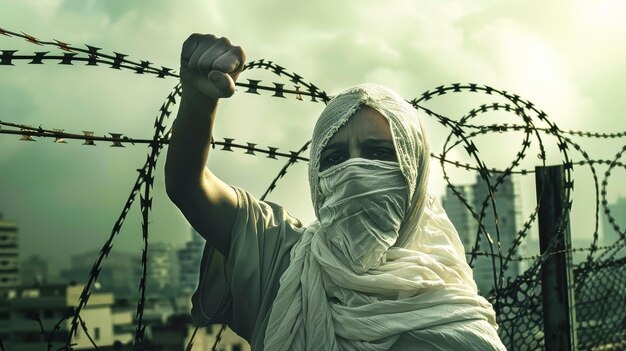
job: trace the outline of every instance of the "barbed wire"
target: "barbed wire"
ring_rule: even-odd
[[[21,136],[18,141],[37,141],[32,137],[54,138],[53,143],[68,144],[66,140],[84,140],[83,145],[94,146],[98,146],[94,141],[101,141],[111,143],[110,147],[125,147],[124,143],[129,143],[133,145],[140,144],[150,144],[154,143],[169,144],[169,139],[165,138],[157,140],[149,139],[133,138],[125,136],[121,133],[109,133],[110,137],[104,135],[100,136],[94,135],[94,131],[83,131],[83,135],[64,132],[65,129],[45,129],[40,126],[36,127],[30,125],[8,122],[0,120],[0,134],[11,134]],[[288,153],[278,151],[278,147],[267,146],[267,150],[256,147],[259,143],[246,142],[242,144],[235,143],[236,138],[223,138],[225,141],[217,141],[211,140],[211,145],[214,150],[218,145],[223,147],[217,150],[233,151],[235,149],[242,149],[247,154],[253,155],[257,152],[267,154],[269,158],[276,158],[276,156],[290,159],[295,157],[297,161],[309,162],[309,158],[302,156],[293,156],[299,154],[307,150],[291,151]],[[564,166],[569,167],[580,165],[613,165],[626,169],[626,163],[614,160],[602,159],[591,159],[587,160],[572,161],[570,164],[564,164]],[[445,159],[443,154],[430,153],[431,157],[454,166],[461,169],[467,170],[480,171],[479,167],[467,163]],[[517,171],[513,170],[509,172],[512,174],[527,175],[535,172],[535,169],[522,169]],[[489,173],[504,173],[505,170],[494,168],[488,168]],[[19,130],[9,129],[3,129],[2,125],[12,127],[19,128]],[[509,126],[510,129],[516,131],[521,130],[514,126]],[[166,135],[170,134],[169,130]]]
[[[33,36],[25,33],[19,33],[0,28],[0,35],[12,36],[24,39],[30,43],[42,46],[51,46],[66,52],[59,57],[51,57],[46,55],[50,52],[39,52],[32,55],[15,55],[18,50],[0,50],[2,54],[0,65],[12,65],[12,60],[31,60],[31,64],[42,64],[46,61],[51,59],[56,60],[61,60],[61,64],[71,65],[75,61],[84,62],[91,66],[96,66],[99,64],[108,64],[115,69],[133,69],[139,74],[153,74],[160,78],[171,77],[179,77],[170,69],[165,67],[157,68],[153,67],[151,62],[147,61],[136,62],[127,59],[128,55],[114,52],[113,55],[100,52],[102,49],[95,46],[85,45],[87,49],[79,47],[75,47],[65,42],[57,40],[50,41],[40,40]],[[76,55],[80,54],[88,55],[85,57]]]
[[[616,260],[615,255],[626,246],[626,236],[611,214],[606,197],[611,171],[617,167],[626,169],[626,165],[621,161],[626,145],[611,159],[592,159],[572,137],[603,139],[621,139],[626,137],[626,132],[598,133],[584,131],[562,130],[531,102],[511,93],[484,85],[455,83],[440,86],[408,101],[418,110],[435,119],[449,131],[441,153],[430,154],[440,162],[447,185],[477,223],[474,245],[468,255],[470,266],[479,256],[490,257],[493,270],[493,290],[487,294],[505,328],[503,332],[510,342],[516,341],[515,321],[522,317],[529,318],[530,324],[537,324],[537,317],[530,312],[538,306],[539,273],[546,260],[553,255],[589,251],[585,262],[576,266],[576,292],[581,291],[588,277],[601,270],[623,267],[623,260]],[[143,166],[137,170],[139,174],[124,206],[90,271],[77,306],[47,333],[39,319],[41,335],[46,339],[50,351],[55,332],[59,330],[62,322],[72,318],[66,345],[60,349],[70,350],[75,345],[71,343],[79,325],[93,345],[97,349],[81,316],[81,311],[88,303],[91,288],[98,278],[102,264],[113,248],[113,240],[119,233],[127,215],[139,193],[142,231],[142,270],[139,286],[133,349],[137,350],[142,345],[147,325],[143,321],[145,303],[149,238],[149,216],[153,199],[151,193],[157,159],[163,146],[168,144],[171,129],[166,132],[165,123],[183,91],[179,83],[166,98],[157,115],[152,138],[130,138],[121,133],[97,136],[94,131],[82,131],[82,134],[68,133],[63,129],[49,129],[0,120],[0,134],[20,136],[19,141],[36,141],[35,138],[54,138],[54,143],[67,145],[67,140],[82,140],[84,145],[97,146],[96,142],[110,143],[110,147],[124,148],[125,144],[149,146],[149,153]],[[515,235],[507,253],[503,251],[496,197],[499,188],[510,176],[534,174],[534,169],[521,168],[522,161],[527,157],[533,142],[538,144],[540,165],[545,167],[547,155],[543,137],[549,137],[555,141],[565,172],[565,202],[556,229],[559,234],[552,239],[543,254],[528,256],[515,255],[537,217],[538,205]],[[0,35],[21,38],[33,44],[56,48],[60,53],[38,52],[23,55],[16,50],[0,50],[0,66],[13,66],[19,62],[35,65],[53,62],[68,66],[80,63],[95,67],[105,67],[163,78],[178,78],[177,73],[172,69],[145,61],[130,60],[128,55],[118,53],[108,54],[94,46],[76,47],[58,40],[44,41],[25,33],[19,33],[0,28]],[[555,250],[556,243],[569,225],[568,214],[572,204],[571,195],[574,185],[572,174],[573,166],[588,166],[592,173],[596,190],[595,205],[595,225],[591,247]],[[287,81],[268,83],[250,78],[235,84],[245,93],[259,95],[263,92],[282,99],[292,95],[296,100],[328,103],[332,97],[316,86],[272,61],[261,59],[244,64],[244,71],[263,69]],[[275,159],[288,159],[261,197],[262,202],[273,191],[292,165],[299,161],[309,162],[303,154],[309,147],[310,139],[296,151],[282,152],[276,147],[259,148],[257,143],[235,143],[235,138],[223,138],[224,142],[211,140],[212,149],[220,146],[222,151],[244,150],[245,154]],[[523,136],[519,151],[508,166],[501,168],[488,167],[473,139],[489,133],[523,132]],[[473,93],[504,100],[481,105],[470,110],[458,120],[438,114],[424,105],[441,95]],[[452,182],[446,166],[477,172],[489,191],[476,208]],[[619,238],[611,245],[597,246],[600,207]],[[495,111],[510,113],[524,124],[503,123],[480,125],[467,123]],[[514,280],[503,281],[511,261],[532,261],[532,265]],[[448,155],[457,146],[462,146],[474,164],[450,159]],[[495,220],[495,233],[490,234],[485,225],[488,210]],[[599,184],[596,170],[596,165],[608,165]],[[212,349],[217,349],[226,325],[222,325]],[[198,328],[196,326],[185,349],[191,349]],[[581,156],[581,160],[573,161],[570,155],[570,147]],[[519,291],[527,292],[526,299],[519,300]],[[485,237],[488,251],[480,251]],[[526,344],[539,345],[540,341],[525,340]],[[528,332],[521,335],[528,339]]]

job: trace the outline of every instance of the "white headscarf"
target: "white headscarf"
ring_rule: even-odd
[[[264,342],[267,350],[388,350],[403,333],[415,333],[448,324],[453,329],[459,322],[482,320],[490,324],[497,340],[495,314],[491,305],[479,295],[458,234],[439,204],[426,190],[430,155],[424,132],[415,109],[394,91],[380,85],[362,84],[345,90],[332,99],[320,116],[314,128],[309,165],[310,190],[317,220],[307,227],[299,241],[292,249],[290,265],[281,277],[279,289],[271,311]],[[389,123],[398,162],[353,158],[319,173],[321,151],[332,136],[363,105],[373,108],[384,116]],[[476,345],[481,350],[503,350],[499,339],[490,344]]]

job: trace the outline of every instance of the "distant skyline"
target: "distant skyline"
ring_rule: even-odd
[[[440,85],[461,82],[484,84],[516,93],[540,107],[561,129],[616,133],[626,130],[626,99],[621,98],[626,71],[626,47],[622,44],[626,33],[626,3],[614,0],[500,1],[397,1],[392,5],[374,0],[314,3],[192,0],[183,3],[160,0],[144,3],[119,0],[96,1],[46,0],[1,1],[0,27],[48,40],[57,39],[79,46],[87,44],[130,55],[132,60],[145,60],[177,70],[180,48],[186,37],[195,32],[225,36],[245,49],[249,60],[264,58],[275,61],[331,94],[353,84],[371,81],[388,85],[409,100]],[[50,260],[52,271],[68,267],[71,254],[99,249],[117,220],[148,151],[143,145],[114,148],[97,142],[98,147],[82,146],[80,140],[56,145],[51,139],[35,138],[37,142],[18,141],[19,135],[0,135],[0,213],[18,225],[21,255],[40,254]],[[62,128],[69,132],[122,133],[131,137],[149,138],[159,107],[176,82],[103,67],[69,67],[55,64],[31,65],[21,62],[12,67],[0,66],[0,120],[50,128]],[[220,103],[214,134],[216,141],[228,136],[241,143],[250,142],[296,151],[309,137],[323,105],[240,93]],[[240,186],[259,198],[285,162],[213,149],[208,166],[227,183]],[[151,240],[181,245],[190,239],[189,224],[165,194],[163,175],[166,148],[157,162],[150,227]],[[306,224],[314,219],[308,187],[307,165],[301,161],[288,171],[268,200],[281,204]],[[574,238],[590,242],[595,217],[593,179],[588,167],[576,166],[572,232]],[[475,142],[489,167],[504,167],[519,149],[521,137],[506,134],[479,138]],[[138,197],[112,249],[129,252],[141,252],[141,229]],[[456,119],[470,108],[492,100],[467,94],[442,97],[426,106]],[[593,159],[612,159],[624,144],[623,139],[599,140],[574,137]],[[432,152],[439,153],[448,132],[432,118],[424,117]],[[523,219],[530,213],[535,202],[533,175],[520,178]],[[24,52],[57,51],[0,35],[0,49]],[[620,183],[624,170],[615,168],[609,181],[609,202],[626,196],[626,190]],[[440,164],[434,159],[430,180],[434,194],[441,195],[445,188]],[[471,183],[475,173],[449,168],[453,183]],[[550,164],[562,161],[552,138],[545,138]],[[250,71],[240,77],[283,82],[267,72]],[[521,166],[531,169],[539,164],[534,148]],[[472,161],[460,147],[448,156],[463,163]],[[517,121],[510,114],[500,120],[490,114],[485,123]],[[572,147],[569,152],[574,161],[583,159]],[[598,166],[597,173],[601,178],[607,166]],[[176,114],[176,108],[168,123],[168,128]]]

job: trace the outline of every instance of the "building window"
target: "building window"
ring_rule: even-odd
[[[94,340],[99,340],[100,338],[100,329],[99,327],[95,327],[94,330]]]
[[[23,317],[26,319],[35,320],[39,318],[39,313],[37,310],[33,309],[27,309],[22,311],[23,313]]]
[[[45,309],[43,313],[44,318],[45,318],[49,319],[54,317],[54,311],[51,309]]]
[[[57,330],[52,339],[53,342],[66,342],[69,337],[69,331],[67,330]]]
[[[233,344],[232,347],[232,351],[242,351],[242,349],[243,349],[241,344]]]
[[[41,337],[40,333],[36,332],[17,332],[13,334],[13,336],[14,340],[21,343],[38,343],[42,341],[43,340]]]

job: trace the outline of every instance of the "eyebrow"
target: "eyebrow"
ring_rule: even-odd
[[[362,144],[371,145],[393,145],[393,141],[386,139],[368,138],[363,141]],[[334,142],[334,143],[326,145],[322,151],[322,153],[324,153],[331,150],[335,150],[337,149],[344,148],[348,145],[344,142]]]

